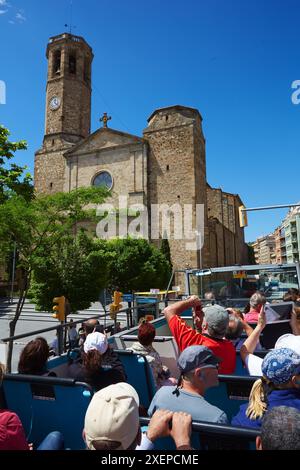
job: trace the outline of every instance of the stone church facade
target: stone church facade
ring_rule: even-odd
[[[91,106],[91,72],[93,56],[92,50],[82,37],[65,33],[50,39],[47,47],[48,71],[46,94],[45,134],[42,147],[35,153],[35,188],[37,193],[52,193],[95,184],[105,184],[111,188],[112,195],[108,202],[118,207],[120,195],[127,197],[128,205],[139,204],[144,205],[150,214],[154,204],[181,205],[190,205],[193,223],[196,228],[196,206],[201,203],[204,208],[202,234],[204,241],[202,250],[186,250],[186,239],[174,239],[172,230],[169,240],[173,265],[178,269],[241,264],[248,262],[243,229],[239,227],[238,208],[242,203],[238,195],[228,193],[210,187],[206,179],[205,139],[202,130],[202,117],[197,109],[177,105],[155,110],[148,119],[148,124],[141,137],[115,130],[107,126],[108,117],[103,115],[103,127],[90,134]],[[149,234],[151,239],[151,219],[149,215]],[[161,240],[150,240],[159,245]]]

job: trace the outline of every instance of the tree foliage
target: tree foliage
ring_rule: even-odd
[[[9,139],[10,132],[4,126],[0,125],[0,203],[3,203],[9,196],[11,192],[21,195],[27,200],[30,200],[33,196],[33,189],[32,178],[30,174],[24,172],[27,168],[26,166],[22,167],[14,163],[10,163],[10,160],[14,157],[14,153],[19,150],[27,150],[27,145],[24,140],[17,142],[10,142]]]
[[[162,240],[160,249],[162,253],[169,262],[172,270],[171,254],[169,242],[167,238],[163,238]]]
[[[58,257],[62,242],[77,234],[79,223],[95,220],[96,208],[90,208],[89,204],[102,203],[108,193],[104,188],[90,187],[92,188],[82,188],[66,193],[58,193],[46,196],[42,195],[29,200],[17,194],[13,194],[0,205],[0,259],[5,259],[11,251],[14,243],[18,251],[18,268],[23,272],[23,283],[20,289],[18,301],[14,318],[10,323],[10,336],[14,335],[16,324],[21,314],[25,299],[28,293],[33,271],[40,268],[41,258],[55,252]],[[12,343],[10,343],[7,365],[9,371],[12,355]]]
[[[124,238],[126,239],[115,239],[107,241],[102,240],[98,240],[98,244],[101,249],[106,252],[107,277],[108,281],[107,287],[112,290],[118,287],[124,292],[129,291],[149,290],[151,288],[166,288],[171,274],[171,267],[169,262],[159,249],[152,245],[147,240],[141,239]]]
[[[37,310],[51,311],[53,306],[53,297],[63,295],[69,300],[71,313],[90,307],[92,301],[97,301],[99,298],[99,291],[105,287],[107,282],[106,255],[104,251],[99,249],[95,240],[81,229],[75,236],[65,236],[58,240],[46,253],[42,251],[38,250],[35,257],[33,277],[28,296],[36,305]]]

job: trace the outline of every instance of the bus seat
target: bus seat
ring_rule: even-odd
[[[87,383],[77,382],[72,379],[63,379],[55,377],[46,377],[18,374],[5,374],[2,385],[3,395],[7,409],[15,412],[19,417],[23,425],[28,442],[33,443],[35,448],[39,445],[49,432],[55,431],[59,431],[63,434],[66,448],[69,448],[73,450],[86,448],[82,436],[82,432],[86,410],[93,394],[91,387]]]
[[[127,382],[134,387],[139,396],[141,406],[142,405],[146,408],[148,408],[156,391],[154,379],[151,367],[144,356],[136,354],[132,351],[122,350],[113,350],[116,352],[124,367],[127,377]]]
[[[233,416],[234,416],[238,413],[240,406],[248,401],[253,384],[258,378],[258,377],[251,376],[219,375],[219,386],[208,389],[205,393],[205,399],[211,404],[217,407],[225,412],[230,423]]]

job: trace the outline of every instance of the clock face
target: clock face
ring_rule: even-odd
[[[55,110],[59,108],[60,104],[60,98],[56,96],[55,96],[51,98],[50,103],[50,108],[53,110]]]

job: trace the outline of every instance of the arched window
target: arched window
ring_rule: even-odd
[[[75,52],[71,52],[69,56],[69,73],[72,74],[76,74],[76,54]]]
[[[60,75],[61,69],[61,52],[60,50],[56,50],[54,53],[53,60],[53,72],[52,74],[53,76]]]
[[[93,179],[92,184],[94,186],[100,187],[100,186],[104,187],[109,190],[112,188],[113,184],[113,179],[111,175],[108,171],[102,171],[96,175]]]

